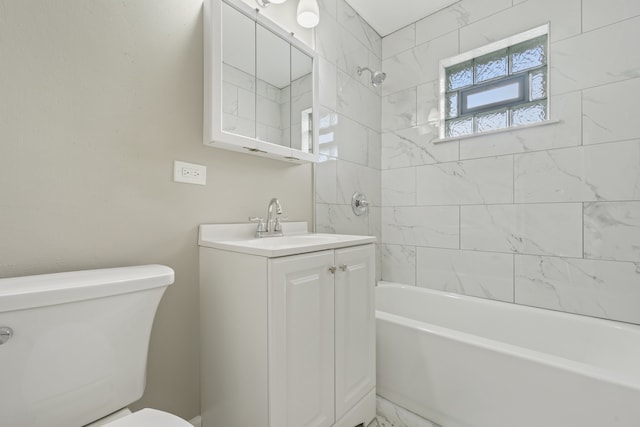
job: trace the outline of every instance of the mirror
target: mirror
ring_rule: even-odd
[[[314,51],[239,0],[205,0],[205,79],[204,144],[211,146],[245,152],[296,162],[317,161],[317,136],[314,111],[318,111],[317,102],[317,64]]]
[[[256,42],[257,46],[257,85],[258,89],[256,101],[256,133],[259,140],[289,147],[290,112],[289,114],[291,77],[290,68],[290,55],[291,49],[290,44],[266,28],[258,26],[256,30],[257,34]]]
[[[253,138],[256,138],[256,110],[255,106],[256,88],[256,51],[255,22],[237,11],[227,4],[222,3],[222,131]]]
[[[297,49],[293,48],[291,54],[291,120],[291,147],[303,151],[308,151],[313,145],[313,127],[312,123],[313,115],[313,59]]]

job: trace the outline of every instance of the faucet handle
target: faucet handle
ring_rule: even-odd
[[[250,217],[247,219],[251,222],[257,222],[258,224],[257,232],[262,232],[266,231],[266,226],[263,217]]]
[[[290,218],[286,217],[282,217],[278,215],[276,218],[275,222],[274,231],[279,232],[283,231],[282,230],[281,220],[282,221],[286,221]]]

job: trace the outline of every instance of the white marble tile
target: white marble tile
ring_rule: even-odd
[[[319,155],[319,162],[315,164],[315,199],[317,203],[333,204],[337,203],[337,198],[336,194],[337,188],[337,163],[336,159],[322,155]]]
[[[583,145],[640,138],[640,128],[635,121],[639,112],[638,105],[638,95],[640,91],[640,77],[620,82],[606,85],[583,91]]]
[[[280,110],[281,126],[280,126],[283,130],[291,127],[291,103],[287,102],[280,104]],[[301,120],[298,118],[296,124],[300,124]],[[298,139],[301,139],[301,134],[297,134]]]
[[[601,0],[582,0],[582,11],[583,31],[586,32],[604,26],[612,24],[631,17],[640,15],[640,3],[636,0],[617,0],[610,2],[604,2]]]
[[[378,71],[384,71],[382,68],[382,59],[373,54],[374,53],[369,52],[369,58],[368,65],[370,69]],[[382,87],[384,83],[376,87],[371,84],[371,75],[368,76],[370,77],[363,82],[369,90],[373,91],[376,95],[381,96],[382,92]],[[363,77],[368,73],[363,72]]]
[[[378,245],[382,241],[381,222],[381,207],[370,206],[367,213],[369,226],[368,231],[368,235],[376,237]]]
[[[515,282],[515,295],[517,303],[628,322],[640,323],[640,311],[638,307],[640,300],[640,263],[570,259],[551,257],[525,256],[516,255],[515,262],[516,277]]]
[[[485,0],[481,1],[473,0],[463,0],[440,11],[426,17],[420,20],[416,23],[416,40],[418,44],[426,42],[445,34],[458,29],[483,18],[495,14],[500,11],[511,7],[511,0]]]
[[[464,249],[544,255],[578,257],[582,256],[582,203],[563,203],[559,204],[498,205],[461,206],[461,248]]]
[[[291,97],[291,114],[289,114],[289,110],[286,108],[283,110],[287,113],[287,117],[282,119],[283,122],[287,123],[291,120],[292,124],[297,124],[299,125],[302,121],[302,112],[313,105],[313,96],[312,92],[306,92],[296,96]]]
[[[382,94],[386,95],[404,90],[439,78],[439,60],[456,55],[458,52],[458,36],[457,32],[452,32],[428,42],[420,44],[413,48],[383,60],[382,64],[383,68],[387,74],[387,78],[382,86]]]
[[[222,92],[222,113],[238,116],[238,87],[232,84],[223,81]]]
[[[417,167],[417,205],[447,205],[513,203],[513,156],[502,156],[489,158],[445,163]]]
[[[338,90],[337,95],[337,111],[356,121],[361,123],[374,130],[379,131],[381,126],[381,118],[380,97],[375,93],[364,86],[343,72],[338,69],[337,78],[337,86]]]
[[[278,102],[282,104],[288,102],[290,102],[291,96],[291,86],[287,86],[277,91],[279,92],[279,97],[277,97],[276,102]],[[303,81],[307,79],[305,79],[300,80]]]
[[[330,109],[335,111],[336,107],[337,91],[336,77],[337,71],[336,66],[332,64],[322,57],[319,56],[319,79],[318,83],[319,91],[319,100],[320,104]]]
[[[439,129],[439,122],[440,118],[439,109],[439,81],[435,80],[421,85],[417,87],[417,125],[428,124],[432,126],[437,130]]]
[[[603,144],[524,154],[515,156],[515,203],[555,202],[574,201],[640,200],[640,140],[626,142]]]
[[[334,137],[338,148],[338,158],[362,165],[367,167],[368,161],[368,128],[359,123],[354,121],[339,113],[337,120]]]
[[[382,59],[386,59],[399,53],[414,47],[415,45],[415,41],[416,31],[415,24],[411,24],[386,36],[382,40]]]
[[[280,127],[281,120],[279,104],[267,98],[258,95],[255,99],[255,113],[256,121],[262,124],[272,127]]]
[[[376,54],[376,56],[381,57],[381,47],[382,43],[381,38],[373,28],[344,0],[338,0],[337,7],[337,18],[339,23],[348,30],[362,43],[370,50]]]
[[[640,57],[637,53],[637,41],[640,37],[640,16],[574,37],[555,43],[551,44],[549,64],[550,70],[549,76],[551,93],[555,94],[578,90],[637,77],[640,77]]]
[[[336,18],[337,14],[337,0],[318,0],[318,3],[320,11],[321,16],[323,16],[325,11],[330,17]]]
[[[551,22],[551,29],[549,35],[550,41],[553,42],[580,34],[581,30],[581,0],[529,0],[482,19],[460,29],[460,52],[465,52],[511,36],[541,25]],[[482,6],[485,2],[478,2]]]
[[[336,64],[338,57],[338,49],[339,29],[340,27],[335,18],[331,16],[323,16],[315,30],[315,40],[316,50],[320,56],[321,56],[331,63]]]
[[[419,416],[379,396],[376,396],[376,411],[378,415],[376,422],[379,424],[374,424],[374,427],[439,427],[438,425]]]
[[[587,203],[584,207],[584,246],[585,258],[593,258],[640,262],[640,200],[631,202],[617,202]]]
[[[382,132],[388,132],[393,130],[409,128],[416,125],[417,104],[416,93],[416,88],[413,88],[382,97]]]
[[[513,302],[513,254],[508,254],[472,251],[426,248],[417,248],[417,285],[423,287],[455,293],[499,300]]]
[[[380,206],[380,171],[375,169],[342,160],[338,160],[337,167],[337,200],[339,204],[345,204],[350,206],[353,193],[358,192],[365,194],[371,206]]]
[[[361,82],[365,87],[369,87],[370,74],[366,72],[358,77],[357,70],[358,66],[364,67],[368,66],[369,60],[369,49],[347,30],[343,28],[339,28],[338,51],[338,57],[336,65],[344,72],[353,78]]]
[[[264,97],[274,102],[278,103],[282,102],[281,99],[281,90],[278,88],[270,84],[263,80],[257,79],[257,95]]]
[[[254,138],[256,135],[256,124],[254,120],[244,119],[234,115],[227,114],[223,114],[223,124],[222,126],[224,131],[236,134],[250,137]]]
[[[381,169],[381,157],[382,137],[380,132],[377,132],[371,129],[367,129],[368,137],[368,167],[376,169]]]
[[[249,74],[239,69],[229,65],[223,63],[223,81],[231,84],[240,88],[242,88],[251,92],[255,91],[256,84],[256,80],[254,75]]]
[[[410,285],[416,285],[416,246],[391,245],[383,244],[380,249],[381,253],[382,280]]]
[[[382,134],[382,160],[381,167],[384,169],[398,168],[410,166],[417,166],[442,162],[458,160],[458,141],[451,141],[439,144],[435,144],[432,142],[438,138],[438,133],[437,129],[429,125],[423,125],[414,127],[385,133]]]
[[[338,157],[338,143],[336,139],[336,129],[339,118],[338,113],[322,106],[320,107],[319,128],[319,154],[332,157]]]
[[[335,233],[335,228],[331,222],[331,207],[337,205],[329,204],[316,203],[315,208],[315,232],[320,233]]]
[[[573,92],[567,94],[550,97],[551,120],[560,120],[560,122],[547,125],[524,129],[519,129],[491,135],[479,136],[460,141],[460,159],[466,159],[542,150],[575,146],[581,145],[581,129],[582,125],[581,110],[581,92]]]
[[[415,206],[416,202],[416,168],[402,168],[400,169],[394,169],[384,170],[381,172],[382,182],[381,190],[382,206]]]
[[[382,232],[383,242],[387,244],[412,245],[419,246],[457,249],[459,245],[459,208],[455,206],[441,206],[437,207],[400,207],[392,208],[382,207]]]
[[[354,215],[350,205],[316,204],[316,232],[323,233],[345,234],[358,235],[369,235],[368,216],[358,216]]]

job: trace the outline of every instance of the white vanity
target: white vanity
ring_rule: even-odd
[[[254,238],[256,224],[209,224],[200,226],[200,275],[202,410],[203,427],[346,427],[365,426],[375,417],[375,386],[374,237],[307,233],[307,223],[283,223],[283,237]]]

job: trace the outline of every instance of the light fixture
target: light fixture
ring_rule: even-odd
[[[316,0],[299,0],[297,11],[297,20],[298,24],[305,28],[312,28],[318,25],[319,21],[319,9],[318,4]]]
[[[287,0],[256,0],[256,1],[260,6],[265,8],[269,6],[271,4],[281,4],[285,2]]]

